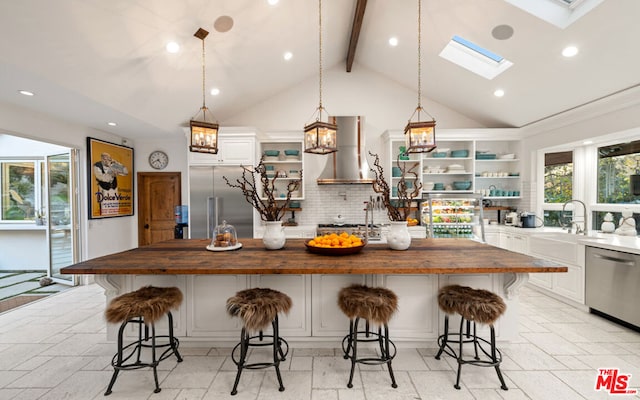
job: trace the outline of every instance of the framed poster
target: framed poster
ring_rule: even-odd
[[[133,148],[112,143],[93,138],[87,137],[88,182],[89,194],[89,219],[95,219],[124,216],[130,216],[134,215],[133,156]]]

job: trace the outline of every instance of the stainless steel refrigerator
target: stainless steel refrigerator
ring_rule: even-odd
[[[190,222],[189,226],[190,238],[212,238],[212,232],[217,225],[222,224],[223,220],[235,227],[239,238],[253,238],[253,208],[245,199],[240,189],[228,187],[222,176],[227,177],[231,182],[241,177],[242,167],[222,166],[192,166],[189,170],[189,183],[190,197],[189,212]]]

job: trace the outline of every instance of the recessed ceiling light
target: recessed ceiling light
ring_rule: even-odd
[[[391,37],[388,42],[389,42],[389,45],[394,46],[394,47],[398,45],[398,41],[397,37]]]
[[[216,96],[220,94],[220,89],[216,88],[212,88],[210,92],[211,95]]]
[[[293,56],[294,55],[290,52],[285,52],[283,56],[284,60],[290,60]]]
[[[28,96],[34,96],[35,94],[33,92],[25,90],[19,90],[18,92],[23,95]]]
[[[280,1],[278,0],[267,0],[268,4],[273,6],[274,5],[275,5]]]
[[[498,89],[494,91],[494,96],[499,97],[503,97],[505,93],[504,90],[500,89]]]
[[[178,43],[174,42],[170,42],[166,44],[166,51],[170,53],[177,53],[180,49],[180,47]]]
[[[117,126],[117,123],[113,122],[108,122],[107,125],[112,126]]]
[[[591,140],[587,140],[583,142],[584,145],[588,145],[593,144],[593,141]]]
[[[562,52],[562,55],[565,57],[572,57],[578,54],[578,48],[574,46],[569,46],[565,48],[564,48]]]

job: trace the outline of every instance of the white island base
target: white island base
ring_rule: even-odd
[[[287,340],[292,347],[339,347],[343,337],[348,333],[349,326],[348,319],[337,306],[337,296],[340,289],[353,283],[387,287],[395,292],[399,299],[399,309],[389,324],[391,338],[398,347],[433,347],[443,328],[444,314],[438,309],[437,292],[440,287],[450,284],[457,284],[489,290],[501,296],[507,305],[507,310],[495,324],[496,336],[499,341],[507,342],[517,338],[519,313],[518,291],[528,280],[528,273],[491,273],[487,274],[355,275],[310,274],[236,275],[96,275],[96,282],[105,289],[107,303],[113,298],[146,285],[178,287],[184,293],[184,300],[179,309],[173,312],[175,334],[186,347],[203,346],[232,347],[238,342],[241,328],[240,320],[229,316],[226,311],[226,300],[238,291],[251,287],[264,287],[282,291],[292,298],[293,306],[288,315],[280,317],[280,335]],[[108,324],[107,335],[109,340],[116,341],[118,325]],[[459,318],[451,318],[451,329],[458,331]],[[488,336],[488,328],[478,326],[480,336]],[[158,324],[160,330],[166,322],[166,318]],[[133,338],[135,333],[132,327],[129,336]]]

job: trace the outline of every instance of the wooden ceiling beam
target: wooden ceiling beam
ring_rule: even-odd
[[[360,33],[367,3],[367,0],[357,0],[352,27],[349,45],[348,50],[346,68],[346,72],[351,72],[352,67],[355,57],[356,48]]]

